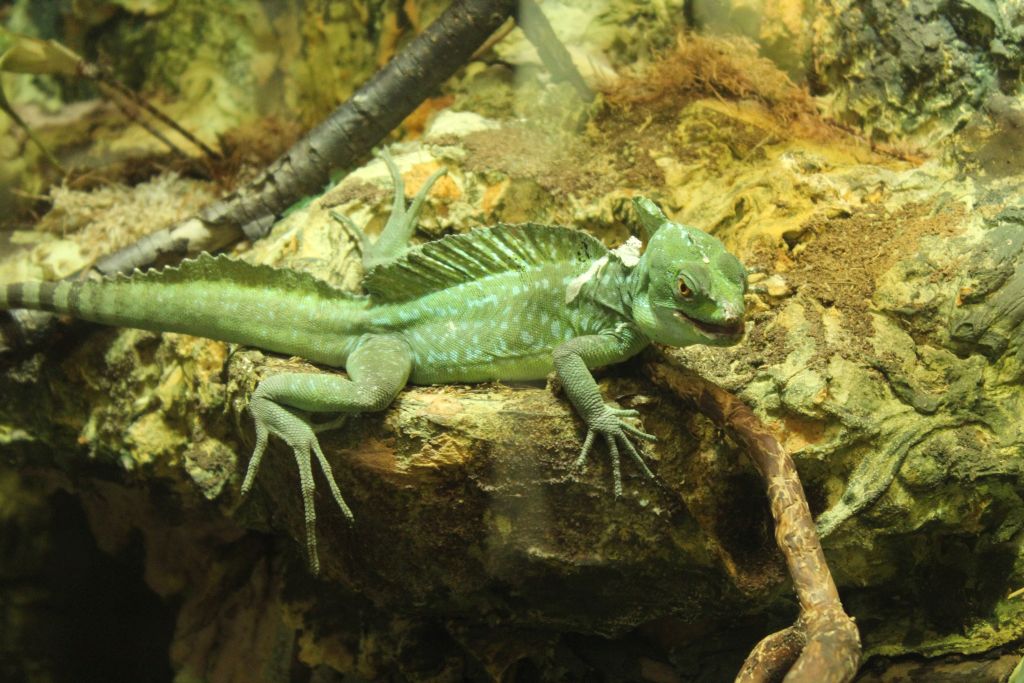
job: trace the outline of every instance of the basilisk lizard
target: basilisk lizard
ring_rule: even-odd
[[[395,206],[377,244],[364,244],[364,262],[372,264],[364,278],[365,295],[345,292],[307,274],[206,254],[172,267],[90,281],[30,282],[0,287],[0,309],[23,308],[51,311],[105,324],[183,333],[247,345],[347,370],[348,378],[332,373],[280,373],[263,378],[253,393],[248,407],[254,419],[256,443],[242,486],[243,495],[251,488],[271,434],[283,440],[292,450],[298,466],[306,521],[306,546],[311,569],[318,572],[312,460],[318,461],[338,507],[351,522],[354,518],[337,485],[316,434],[338,422],[314,423],[310,413],[353,413],[384,410],[407,383],[428,384],[543,379],[554,369],[587,430],[577,464],[581,468],[599,436],[610,453],[615,495],[621,495],[620,453],[625,452],[644,474],[653,477],[632,439],[655,439],[626,421],[638,413],[606,404],[589,369],[630,359],[652,341],[672,346],[734,344],[743,336],[746,271],[716,237],[671,221],[650,199],[634,198],[634,207],[650,239],[641,255],[636,239],[611,252],[592,236],[573,229],[532,224],[496,225],[405,249],[431,178],[407,209],[399,172],[387,157],[396,186]]]

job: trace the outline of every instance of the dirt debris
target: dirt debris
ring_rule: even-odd
[[[869,312],[870,304],[879,277],[899,260],[913,254],[923,236],[949,236],[958,232],[964,221],[964,209],[957,204],[933,213],[932,207],[922,204],[911,204],[891,213],[882,208],[861,211],[847,217],[824,219],[808,224],[806,235],[813,236],[792,249],[790,267],[784,276],[801,291],[828,308],[836,307],[843,315],[843,324],[853,337],[866,341],[873,333]]]
[[[608,183],[602,183],[600,174],[595,172],[602,150],[589,147],[576,138],[522,124],[503,127],[498,131],[488,130],[467,134],[460,142],[469,152],[464,164],[465,170],[485,173],[497,170],[517,178],[532,178],[542,187],[553,192],[582,194],[593,194]]]

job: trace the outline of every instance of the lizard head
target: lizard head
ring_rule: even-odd
[[[639,197],[634,199],[634,206],[649,236],[648,243],[631,276],[633,299],[633,319],[646,335],[657,342],[673,346],[696,344],[723,346],[737,343],[744,334],[744,297],[747,287],[747,274],[739,260],[727,250],[720,240],[699,230],[670,221],[652,201]]]

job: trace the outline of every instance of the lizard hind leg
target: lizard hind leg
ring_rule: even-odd
[[[401,172],[388,151],[384,150],[380,155],[387,166],[394,186],[394,197],[391,213],[376,242],[363,250],[363,267],[367,270],[375,266],[395,260],[409,247],[409,243],[416,227],[423,202],[435,182],[448,171],[443,168],[438,169],[424,182],[408,207],[406,205],[404,183]]]
[[[323,454],[313,427],[307,419],[297,411],[262,397],[254,398],[250,405],[256,426],[256,446],[248,466],[241,494],[246,495],[251,488],[267,445],[267,434],[273,434],[282,439],[292,450],[298,471],[303,505],[306,545],[311,570],[314,574],[319,573],[319,561],[315,531],[315,481],[312,469],[312,458],[315,456],[327,480],[336,502],[349,523],[354,522],[354,516],[341,494],[333,476],[333,471]]]
[[[338,426],[340,420],[312,423],[305,413],[329,412],[346,414],[382,410],[388,406],[407,381],[412,365],[412,354],[407,343],[399,336],[368,336],[362,338],[348,359],[349,379],[334,374],[284,373],[270,376],[261,381],[253,395],[249,406],[256,425],[256,443],[242,487],[243,495],[250,490],[267,445],[269,434],[278,437],[291,448],[298,469],[303,506],[307,555],[312,573],[319,573],[316,530],[315,485],[312,462],[315,458],[326,479],[333,498],[347,520],[353,523],[354,517],[335,480],[331,466],[318,442],[317,433]]]
[[[390,215],[376,242],[371,243],[365,232],[348,216],[335,211],[331,211],[331,216],[342,224],[358,240],[362,258],[362,263],[365,271],[396,259],[409,247],[409,243],[417,225],[420,211],[427,195],[436,181],[447,173],[447,169],[443,168],[438,169],[424,182],[408,207],[405,198],[404,182],[401,172],[387,150],[383,150],[380,154],[388,169],[393,183],[394,196]]]

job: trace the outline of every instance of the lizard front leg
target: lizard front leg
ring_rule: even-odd
[[[576,465],[585,468],[587,454],[592,448],[597,435],[602,436],[608,448],[611,460],[615,497],[622,495],[620,460],[620,447],[632,456],[646,476],[655,479],[629,435],[652,442],[657,438],[630,425],[622,418],[638,416],[637,411],[614,408],[606,404],[589,369],[621,361],[638,353],[649,341],[632,326],[624,325],[618,329],[602,334],[577,337],[558,346],[553,353],[555,369],[570,400],[589,429]]]
[[[405,385],[412,369],[412,353],[407,343],[399,336],[367,336],[362,338],[346,363],[349,379],[330,374],[284,373],[270,376],[261,381],[254,392],[249,406],[255,422],[256,443],[242,487],[243,495],[250,490],[266,448],[269,433],[279,437],[291,447],[298,467],[304,509],[307,553],[311,569],[315,574],[319,572],[315,524],[314,483],[311,460],[315,457],[326,478],[333,497],[345,516],[352,522],[353,516],[336,483],[330,466],[319,444],[316,433],[326,428],[337,426],[337,421],[322,425],[313,424],[302,413],[338,412],[351,413],[384,410]]]

